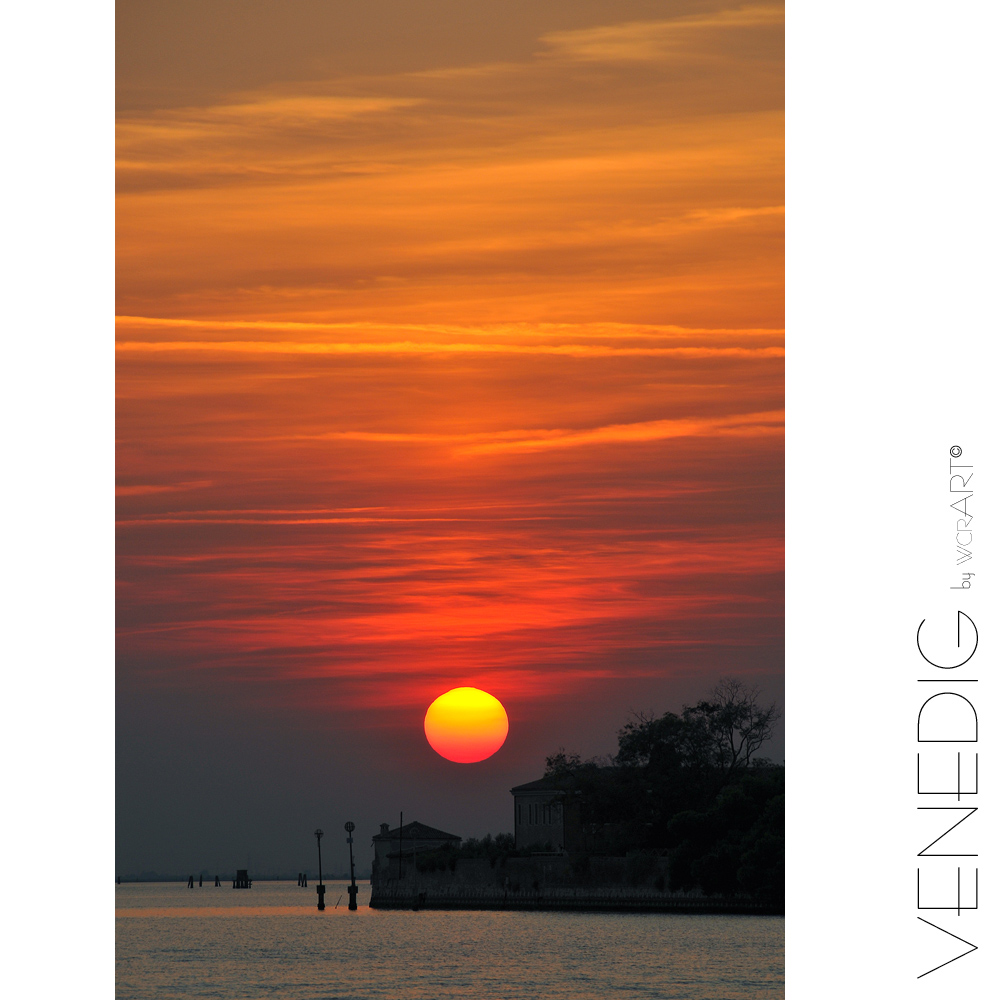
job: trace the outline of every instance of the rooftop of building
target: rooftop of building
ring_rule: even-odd
[[[565,790],[571,787],[572,783],[572,779],[564,776],[546,776],[537,780],[521,784],[510,789],[512,794],[518,793],[538,791],[556,791]]]
[[[402,839],[404,843],[423,840],[443,840],[461,842],[461,836],[448,833],[416,821],[412,821],[401,828],[397,828],[380,833],[373,836],[372,841],[398,841]]]

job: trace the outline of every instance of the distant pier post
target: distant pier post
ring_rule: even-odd
[[[348,888],[349,900],[349,910],[353,911],[357,911],[357,886],[355,882],[355,873],[353,857],[353,833],[355,826],[354,822],[348,821],[343,828],[348,833],[347,842],[349,847],[350,859],[351,884]]]
[[[322,829],[317,828],[314,832],[317,840],[317,844],[319,868],[319,880],[317,886],[318,901],[317,908],[321,911],[325,910],[325,886],[322,879],[321,840],[323,833]]]
[[[199,873],[198,887],[203,887],[203,875]]]

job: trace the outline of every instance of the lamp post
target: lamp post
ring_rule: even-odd
[[[322,878],[321,840],[323,833],[323,829],[317,829],[314,831],[317,841],[318,858],[319,868],[319,881],[317,885],[318,903],[317,908],[322,912],[325,908],[325,887]]]
[[[344,824],[344,830],[348,833],[347,842],[349,847],[350,859],[351,884],[348,888],[349,900],[349,910],[353,911],[357,911],[357,887],[355,881],[355,873],[353,857],[353,833],[355,826],[354,822],[349,821]]]

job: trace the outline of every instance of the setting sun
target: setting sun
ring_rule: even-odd
[[[491,756],[503,745],[508,733],[508,717],[500,701],[488,693],[474,687],[459,687],[446,692],[433,701],[425,714],[424,729],[429,744],[439,755],[454,762],[469,763],[481,761]]]

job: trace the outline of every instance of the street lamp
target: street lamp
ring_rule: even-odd
[[[349,847],[350,857],[351,884],[348,888],[349,900],[349,910],[357,911],[357,887],[355,881],[355,873],[353,857],[353,838],[352,834],[355,828],[355,824],[349,820],[343,827],[348,834],[347,843]]]
[[[323,883],[322,872],[321,846],[320,842],[323,835],[323,830],[318,828],[314,831],[317,841],[318,858],[319,868],[319,881],[317,885],[318,903],[317,908],[321,911],[325,909],[325,886]]]

